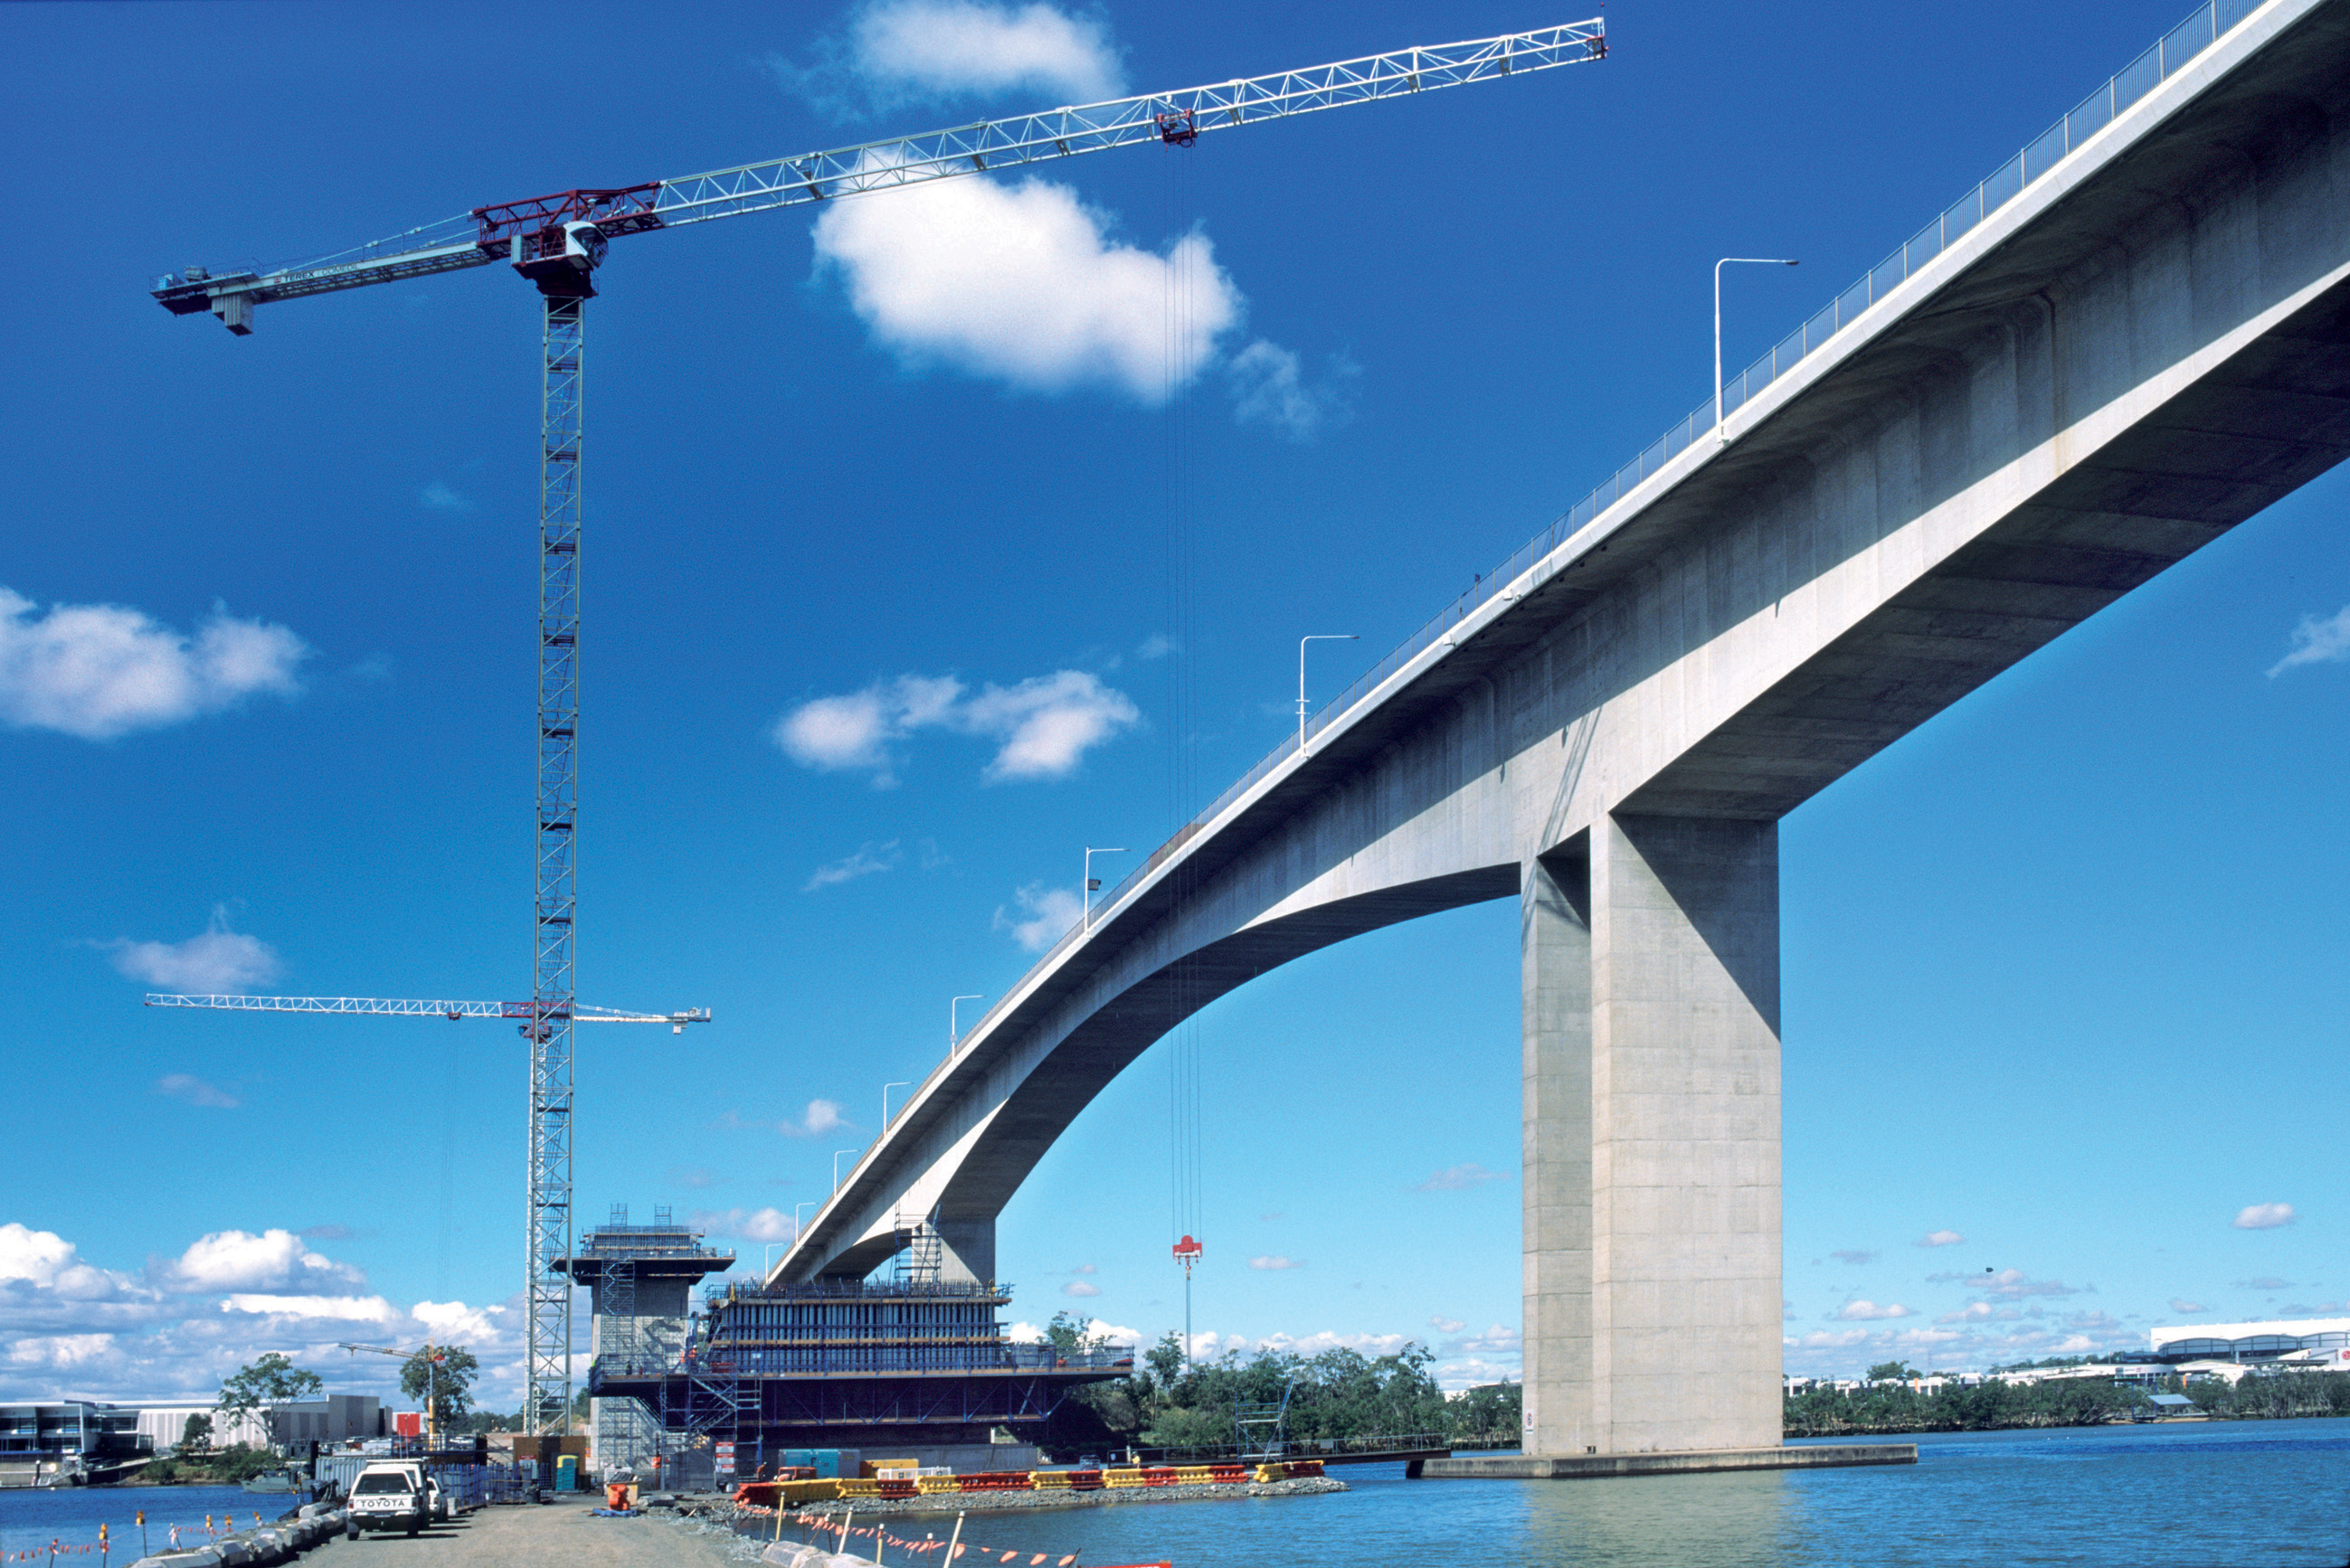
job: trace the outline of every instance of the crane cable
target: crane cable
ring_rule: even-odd
[[[1193,742],[1198,722],[1195,557],[1191,522],[1197,510],[1197,402],[1191,390],[1198,317],[1194,252],[1184,245],[1192,222],[1190,149],[1173,148],[1167,178],[1169,263],[1162,318],[1162,509],[1167,557],[1169,648],[1165,654],[1168,724],[1168,837],[1179,832],[1196,799]],[[1203,1104],[1200,1033],[1192,966],[1179,958],[1168,980],[1170,1241],[1199,1233],[1202,1203],[1201,1114]],[[1191,891],[1189,865],[1178,865],[1179,895]]]

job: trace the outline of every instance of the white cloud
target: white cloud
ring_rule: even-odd
[[[1912,1315],[1911,1309],[1897,1303],[1881,1306],[1866,1299],[1856,1299],[1847,1302],[1831,1315],[1833,1319],[1843,1321],[1866,1321],[1904,1318]]]
[[[1828,1254],[1844,1263],[1856,1266],[1865,1265],[1877,1260],[1878,1252],[1873,1250],[1837,1250]]]
[[[688,1220],[692,1229],[710,1235],[736,1238],[759,1243],[789,1242],[797,1238],[793,1216],[771,1206],[749,1210],[737,1207],[724,1210],[694,1210]]]
[[[402,1315],[381,1296],[365,1297],[231,1293],[221,1303],[220,1311],[284,1318],[380,1323],[396,1321]]]
[[[1181,650],[1178,640],[1163,633],[1155,633],[1145,639],[1135,650],[1135,657],[1139,659],[1148,661],[1170,656]]]
[[[805,767],[871,773],[877,787],[897,783],[893,744],[928,728],[994,739],[999,748],[982,775],[989,782],[1058,778],[1075,770],[1088,752],[1141,720],[1134,701],[1090,672],[1063,670],[1005,688],[991,684],[967,698],[962,682],[951,677],[901,676],[848,695],[814,699],[784,715],[771,732],[777,745]],[[896,843],[858,852],[879,864],[854,857],[817,872],[810,888],[896,864]]]
[[[1101,1288],[1084,1281],[1070,1281],[1060,1286],[1062,1294],[1076,1298],[1098,1297],[1102,1293]]]
[[[428,508],[460,514],[467,514],[476,510],[477,504],[472,499],[458,493],[442,482],[434,481],[424,487],[420,493],[420,502]]]
[[[2230,1282],[2230,1289],[2267,1292],[2286,1290],[2294,1288],[2295,1282],[2273,1276],[2261,1276],[2246,1280]]]
[[[1475,1162],[1469,1162],[1436,1171],[1409,1189],[1419,1191],[1452,1191],[1471,1189],[1492,1181],[1504,1179],[1504,1173],[1492,1171]]]
[[[1429,1325],[1446,1334],[1454,1334],[1460,1333],[1466,1325],[1462,1320],[1446,1318],[1438,1314],[1428,1320]]]
[[[8,1366],[18,1373],[45,1371],[83,1373],[93,1367],[117,1358],[115,1335],[106,1333],[25,1337],[8,1345],[6,1353]]]
[[[159,1079],[155,1086],[157,1093],[192,1106],[208,1108],[236,1108],[242,1103],[237,1097],[200,1078],[185,1074],[171,1074]]]
[[[1131,1348],[1141,1345],[1144,1337],[1141,1331],[1132,1327],[1110,1324],[1097,1318],[1088,1318],[1081,1331],[1085,1337],[1102,1339],[1113,1346]],[[1005,1331],[1007,1338],[1016,1343],[1027,1344],[1044,1342],[1046,1336],[1044,1327],[1022,1320],[1008,1325]]]
[[[205,931],[178,943],[119,940],[105,946],[116,969],[126,976],[169,991],[202,993],[239,992],[275,978],[281,966],[275,950],[255,937],[229,930],[226,907],[216,907]]]
[[[2064,1296],[2081,1293],[2079,1289],[2068,1286],[2057,1280],[2033,1280],[2016,1269],[1973,1276],[1943,1274],[1928,1277],[1931,1282],[1963,1282],[1969,1289],[1983,1291],[1989,1297],[2012,1301],[2034,1296]],[[2094,1291],[2094,1286],[2085,1288]]]
[[[1264,424],[1288,441],[1302,442],[1312,439],[1325,429],[1345,421],[1350,413],[1349,384],[1359,372],[1350,362],[1336,361],[1329,376],[1318,384],[1307,383],[1298,354],[1260,337],[1235,355],[1225,368],[1236,421],[1242,424]]]
[[[1003,690],[991,685],[964,706],[959,722],[977,733],[1002,737],[1002,746],[983,775],[992,781],[1060,777],[1074,770],[1087,751],[1139,722],[1140,713],[1131,700],[1087,671],[1063,670]]]
[[[849,1127],[838,1102],[822,1098],[813,1098],[795,1122],[787,1121],[780,1125],[780,1129],[791,1136],[817,1137]]]
[[[2186,1299],[2173,1297],[2167,1303],[2171,1313],[2181,1314],[2193,1314],[2205,1313],[2210,1310],[2207,1306]]]
[[[258,1235],[234,1230],[207,1234],[156,1272],[167,1288],[185,1293],[294,1291],[339,1284],[363,1284],[366,1277],[358,1270],[310,1251],[294,1231],[272,1228]]]
[[[73,1246],[59,1236],[12,1222],[0,1225],[0,1369],[22,1397],[210,1402],[224,1377],[265,1351],[282,1351],[324,1376],[330,1391],[372,1393],[393,1398],[398,1365],[385,1357],[348,1358],[335,1348],[353,1337],[408,1345],[426,1337],[466,1345],[484,1364],[478,1391],[487,1408],[510,1407],[519,1399],[523,1376],[521,1298],[477,1309],[459,1302],[419,1302],[411,1308],[349,1290],[357,1272],[300,1252],[282,1241],[291,1231],[224,1232],[205,1238],[177,1260],[151,1262],[150,1277],[180,1293],[168,1296],[148,1283],[81,1262]],[[199,1275],[215,1287],[189,1289]],[[198,1266],[191,1272],[181,1265],[192,1254]]]
[[[1069,187],[1031,177],[1012,184],[979,178],[936,182],[890,192],[886,200],[828,202],[812,229],[819,271],[840,275],[852,308],[881,344],[910,365],[940,364],[1031,392],[1057,393],[1092,385],[1108,388],[1146,407],[1156,407],[1189,383],[1213,359],[1217,339],[1243,318],[1243,296],[1214,260],[1211,243],[1195,229],[1159,254],[1113,239],[1110,216],[1086,206]]]
[[[852,25],[850,47],[853,67],[883,95],[931,96],[993,95],[1018,88],[1078,104],[1119,97],[1124,86],[1118,57],[1099,21],[1067,15],[1049,5],[996,5],[964,0],[891,0],[867,7]]]
[[[1295,1261],[1284,1255],[1270,1254],[1253,1257],[1249,1260],[1248,1268],[1257,1271],[1284,1271],[1304,1267],[1302,1261]]]
[[[2286,669],[2312,663],[2350,661],[2350,605],[2324,619],[2305,615],[2293,633],[2293,649],[2266,672],[2272,679]]]
[[[2297,1218],[2294,1209],[2290,1203],[2274,1202],[2251,1205],[2242,1209],[2231,1222],[2233,1228],[2250,1230],[2276,1228],[2293,1223]]]
[[[1929,1232],[1912,1244],[1921,1248],[1938,1248],[1962,1243],[1965,1239],[1960,1233],[1947,1230],[1939,1230]]]
[[[892,869],[899,862],[899,841],[893,840],[878,846],[868,843],[843,859],[822,866],[813,872],[802,890],[812,891]]]
[[[1020,913],[1014,915],[999,906],[993,919],[993,929],[1009,930],[1025,950],[1041,953],[1077,923],[1083,912],[1079,896],[1069,889],[1030,884],[1014,890]]]
[[[0,587],[0,722],[18,727],[50,729],[88,740],[106,740],[233,707],[255,692],[296,693],[296,669],[310,651],[303,640],[283,626],[230,617],[218,607],[190,638],[124,607],[56,605],[37,618],[33,601]]]

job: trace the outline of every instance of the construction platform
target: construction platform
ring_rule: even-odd
[[[1572,1456],[1503,1455],[1429,1459],[1413,1464],[1411,1473],[1426,1479],[1596,1479],[1690,1473],[1917,1464],[1918,1449],[1915,1443],[1835,1444]]]

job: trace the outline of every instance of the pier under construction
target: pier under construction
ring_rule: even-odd
[[[573,1278],[593,1289],[595,1352],[587,1384],[595,1403],[598,1463],[629,1465],[708,1447],[747,1475],[787,1450],[834,1449],[905,1452],[1034,1440],[1074,1387],[1130,1373],[1130,1352],[1075,1352],[1008,1339],[1002,1320],[1012,1289],[996,1282],[942,1278],[935,1236],[927,1223],[910,1225],[888,1277],[727,1284],[706,1291],[700,1312],[688,1311],[689,1286],[734,1262],[660,1212],[654,1226],[629,1226],[619,1209],[613,1225],[584,1236],[567,1265]]]

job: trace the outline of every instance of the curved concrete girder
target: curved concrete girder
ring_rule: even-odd
[[[1518,897],[1521,867],[1513,862],[1474,867],[1347,897],[1316,900],[1305,889],[1276,911],[1154,970],[1100,1005],[1084,1010],[1056,1036],[1021,1052],[1022,1065],[957,1139],[910,1182],[888,1210],[873,1215],[852,1243],[829,1257],[819,1272],[858,1278],[889,1259],[899,1244],[897,1216],[936,1215],[941,1231],[951,1238],[988,1228],[1055,1141],[1116,1076],[1178,1023],[1250,980],[1296,958],[1383,927],[1469,905]]]

